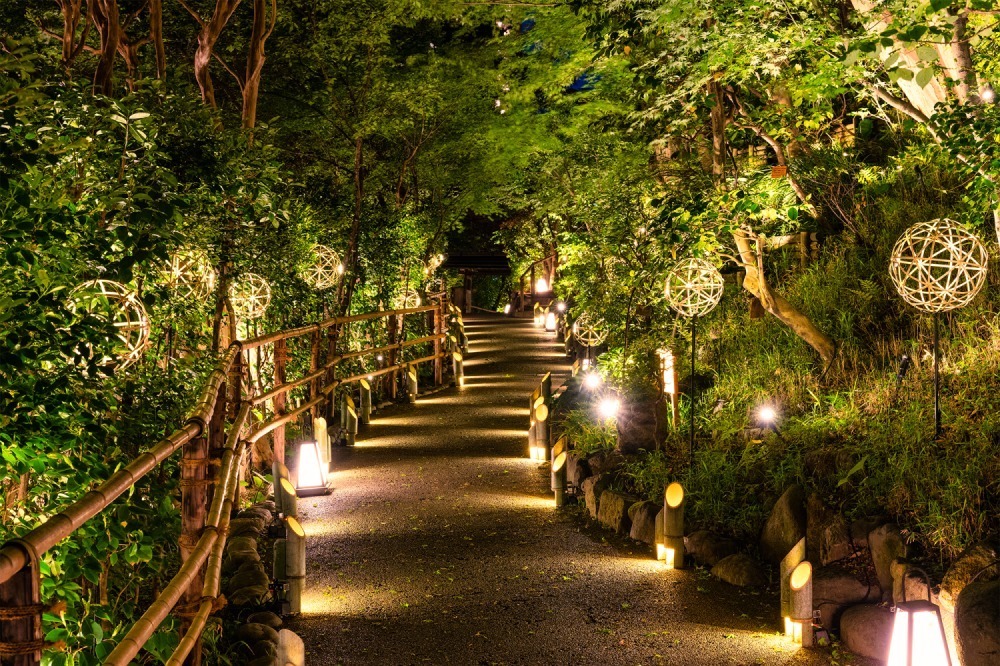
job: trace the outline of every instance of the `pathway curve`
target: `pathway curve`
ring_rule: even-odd
[[[664,571],[643,547],[608,538],[605,532],[582,527],[578,518],[554,511],[546,471],[526,459],[527,398],[545,371],[567,372],[560,348],[528,321],[495,317],[467,319],[466,328],[470,339],[465,388],[447,390],[419,400],[415,406],[392,407],[378,412],[354,449],[336,448],[333,495],[300,500],[299,508],[308,536],[308,586],[303,601],[303,614],[290,626],[305,638],[309,666],[341,664],[401,665],[406,664],[674,664],[679,665],[828,664],[822,653],[797,650],[775,634],[774,600],[736,590],[697,571]]]

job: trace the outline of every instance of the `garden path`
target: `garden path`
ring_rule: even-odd
[[[299,509],[308,537],[308,575],[302,615],[290,625],[305,639],[308,664],[536,664],[809,665],[830,663],[824,652],[798,650],[776,634],[774,597],[739,591],[698,571],[665,571],[644,546],[625,542],[588,527],[572,512],[554,511],[546,471],[526,459],[527,398],[545,371],[568,372],[559,344],[525,320],[485,317],[466,319],[470,347],[465,366],[466,386],[420,398],[416,405],[391,407],[377,412],[355,447],[334,450],[334,492],[330,496],[300,500]]]

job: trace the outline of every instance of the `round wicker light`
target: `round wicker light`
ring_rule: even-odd
[[[232,284],[230,288],[230,301],[237,317],[241,319],[250,319],[262,317],[271,301],[271,288],[266,279],[253,273],[247,273],[242,276],[239,281]]]
[[[724,283],[721,273],[713,264],[701,258],[688,258],[676,263],[666,278],[665,296],[669,305],[680,314],[687,317],[695,317],[704,315],[714,309],[721,299]]]
[[[150,324],[146,309],[135,293],[122,284],[114,281],[99,279],[83,283],[72,291],[74,307],[90,313],[103,315],[108,317],[115,330],[117,341],[112,349],[119,362],[119,368],[124,368],[138,360],[149,343],[150,333]],[[108,363],[113,359],[105,358],[102,363]]]
[[[946,218],[911,225],[896,243],[890,259],[889,273],[898,292],[907,303],[923,312],[932,313],[947,311],[966,306],[980,292],[986,281],[988,257],[986,249],[978,237]]]
[[[336,285],[339,281],[344,272],[344,266],[338,253],[327,245],[315,244],[312,249],[314,263],[303,271],[303,279],[315,289],[325,289]]]
[[[583,312],[574,322],[572,327],[573,337],[583,345],[589,347],[596,347],[603,343],[607,337],[607,333],[604,329],[604,323],[601,319],[592,318],[589,313]]]
[[[202,250],[195,248],[183,248],[173,255],[165,272],[167,285],[174,291],[175,295],[184,300],[191,299],[202,301],[210,297],[215,287],[215,273],[208,255]]]
[[[420,296],[416,291],[407,289],[407,291],[399,295],[395,298],[394,305],[395,309],[408,309],[420,307],[422,303]]]

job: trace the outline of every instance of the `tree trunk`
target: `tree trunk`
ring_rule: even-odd
[[[149,0],[149,36],[154,46],[156,69],[156,76],[160,81],[165,80],[166,70],[166,59],[163,38],[163,27],[162,0]]]
[[[242,127],[252,130],[255,125],[258,97],[262,70],[265,60],[264,46],[276,22],[277,0],[271,0],[271,20],[268,26],[267,13],[267,0],[253,0],[253,21],[247,56],[246,72],[243,92]]]
[[[724,92],[722,86],[716,81],[712,81],[709,85],[709,91],[715,101],[710,113],[712,134],[712,170],[713,180],[717,183],[723,182],[725,177],[726,142],[725,134],[726,124],[726,118],[724,102]]]
[[[341,282],[340,309],[339,314],[344,315],[349,312],[356,280],[356,272],[358,249],[358,241],[363,207],[364,185],[364,140],[358,136],[355,140],[354,169],[354,191],[355,203],[351,229],[345,263],[345,279]]]
[[[214,47],[228,21],[239,4],[241,0],[217,0],[212,16],[207,22],[199,20],[201,24],[201,29],[198,36],[196,49],[193,62],[195,75],[204,103],[213,108],[217,108],[210,68]]]
[[[111,95],[113,93],[115,60],[121,38],[121,32],[117,0],[88,0],[88,9],[89,17],[97,29],[100,36],[100,51],[98,63],[94,77],[93,90],[95,94]]]
[[[69,76],[72,64],[76,57],[82,49],[85,44],[90,22],[85,23],[83,34],[78,47],[76,40],[76,34],[81,18],[83,0],[61,0],[59,4],[63,15],[63,27],[61,64],[67,76]]]
[[[802,339],[817,351],[824,363],[824,367],[828,367],[834,360],[835,352],[834,342],[814,325],[806,316],[785,299],[771,290],[762,271],[762,264],[760,252],[752,246],[752,237],[745,230],[737,229],[733,234],[741,261],[746,272],[743,282],[743,287],[760,301],[765,310],[787,325]]]

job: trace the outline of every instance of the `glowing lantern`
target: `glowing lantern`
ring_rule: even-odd
[[[150,334],[150,324],[146,310],[136,293],[130,290],[123,284],[108,280],[99,279],[84,283],[74,289],[72,293],[71,308],[75,311],[83,311],[106,319],[114,329],[114,338],[109,340],[114,358],[104,357],[99,360],[100,365],[108,365],[117,361],[119,371],[137,361],[149,344]]]
[[[610,397],[606,397],[601,400],[598,405],[598,414],[601,419],[607,421],[615,418],[619,413],[621,405],[620,400]]]
[[[556,329],[557,322],[555,313],[550,311],[545,314],[545,330],[549,332],[554,332]]]
[[[327,486],[326,471],[322,463],[322,457],[318,441],[304,441],[299,444],[298,453],[298,482],[296,490],[299,497],[323,495],[329,494],[330,490]]]
[[[324,245],[317,244],[312,247],[312,258],[314,263],[306,268],[302,274],[303,279],[316,289],[327,289],[337,284],[344,271],[342,262],[336,251]]]
[[[549,286],[547,280],[543,277],[539,277],[536,281],[535,288],[535,292],[542,294],[549,292]]]
[[[929,601],[920,600],[911,602],[901,602],[896,605],[888,658],[888,666],[951,666],[950,654],[947,645],[941,616],[938,607]]]
[[[271,289],[269,283],[261,276],[251,273],[246,273],[241,279],[230,286],[230,301],[237,317],[242,320],[258,318],[264,315],[269,305],[271,298]]]
[[[812,616],[813,612],[812,575],[812,564],[807,561],[802,561],[792,570],[789,580],[789,616],[786,621],[786,635],[790,635],[794,642],[805,647],[811,647],[813,643]]]
[[[506,304],[503,311],[505,315],[509,315],[511,312],[512,307],[510,303]]]
[[[659,355],[661,360],[661,364],[664,392],[669,395],[676,395],[677,391],[676,382],[675,378],[676,374],[674,362],[674,356],[670,350],[664,349],[659,351]]]
[[[602,378],[600,374],[596,372],[588,372],[584,379],[584,384],[587,388],[592,390],[597,388],[601,386],[602,382]]]
[[[566,311],[567,307],[566,303],[563,301],[558,301],[556,304],[556,308],[558,312],[563,313]]]

